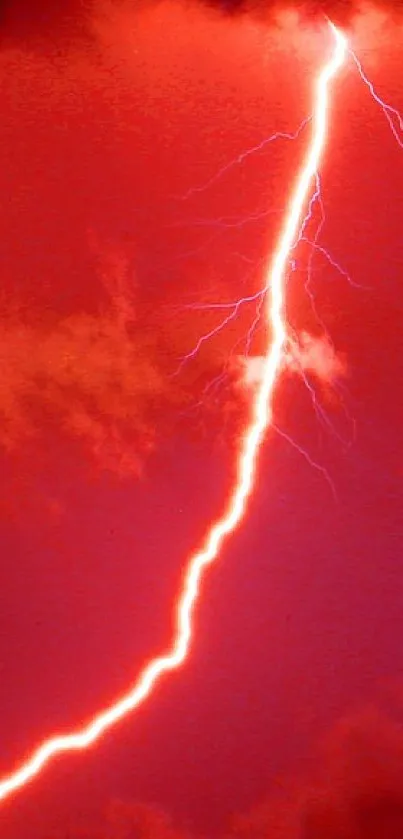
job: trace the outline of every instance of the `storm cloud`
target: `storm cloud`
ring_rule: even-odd
[[[16,37],[29,37],[33,32],[44,37],[52,35],[81,37],[90,27],[92,19],[107,14],[119,13],[123,10],[130,15],[137,14],[145,9],[156,6],[167,6],[167,0],[61,0],[56,4],[46,0],[3,0],[0,4],[0,26]],[[403,0],[335,0],[179,0],[179,4],[187,8],[199,5],[209,8],[223,16],[250,15],[269,21],[277,18],[282,11],[297,11],[305,21],[323,21],[324,17],[329,17],[335,22],[341,25],[348,25],[355,16],[363,14],[372,9],[382,12],[393,18],[401,16],[403,12]]]
[[[208,5],[227,14],[258,14],[259,16],[274,15],[283,10],[297,10],[305,19],[322,19],[326,15],[338,23],[347,23],[358,13],[366,8],[372,8],[384,11],[395,16],[403,11],[403,6],[401,0],[373,0],[369,3],[363,3],[358,0],[204,0]]]

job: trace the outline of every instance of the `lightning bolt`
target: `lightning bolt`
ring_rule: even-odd
[[[55,756],[66,752],[84,750],[96,742],[105,732],[142,703],[149,696],[158,680],[165,674],[179,667],[187,657],[192,639],[192,617],[200,592],[200,587],[205,570],[217,557],[224,541],[236,528],[243,518],[255,481],[259,451],[266,430],[272,419],[272,406],[275,387],[281,369],[283,352],[287,336],[284,311],[285,277],[291,250],[297,240],[303,213],[309,199],[312,182],[315,182],[327,135],[330,83],[344,63],[347,51],[347,39],[333,24],[329,23],[334,41],[333,54],[316,79],[311,141],[287,211],[283,229],[271,265],[267,265],[265,271],[265,287],[271,290],[265,301],[265,313],[268,337],[263,376],[254,400],[251,420],[244,436],[238,459],[236,482],[224,514],[211,526],[201,550],[189,559],[181,593],[177,605],[177,626],[172,645],[168,652],[150,661],[140,674],[134,686],[111,706],[95,715],[84,727],[71,733],[54,736],[43,742],[31,756],[14,771],[0,781],[0,800],[4,800],[34,779]]]

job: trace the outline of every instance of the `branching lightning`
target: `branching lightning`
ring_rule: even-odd
[[[177,605],[177,627],[171,648],[165,654],[151,660],[139,676],[134,686],[111,706],[95,715],[89,722],[77,731],[49,738],[18,768],[0,781],[0,800],[5,800],[39,774],[54,756],[65,752],[84,750],[96,742],[105,732],[138,706],[149,696],[158,680],[166,673],[179,667],[187,657],[192,639],[192,618],[205,569],[216,559],[226,537],[233,532],[244,516],[247,503],[254,486],[258,456],[264,434],[272,419],[272,406],[275,387],[281,369],[287,334],[284,312],[285,278],[291,253],[303,224],[303,212],[307,205],[309,213],[312,184],[317,184],[317,174],[327,135],[329,98],[329,86],[344,62],[347,52],[347,40],[336,27],[330,24],[334,42],[333,54],[320,73],[315,85],[314,112],[312,122],[312,139],[289,205],[279,243],[272,262],[265,270],[265,287],[268,291],[265,301],[265,318],[268,344],[264,364],[264,374],[255,395],[250,423],[244,436],[238,458],[236,483],[224,514],[210,527],[203,548],[190,558]]]
[[[356,66],[359,74],[362,80],[369,90],[371,95],[374,100],[380,107],[399,146],[403,149],[403,116],[398,110],[382,99],[376,91],[374,85],[367,76],[364,71],[362,65],[354,51],[350,49],[349,51]]]

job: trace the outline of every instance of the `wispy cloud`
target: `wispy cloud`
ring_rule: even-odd
[[[287,349],[284,358],[285,367],[291,372],[297,375],[308,374],[314,377],[324,385],[331,386],[338,380],[347,374],[347,365],[344,356],[336,351],[330,340],[326,335],[314,336],[303,330],[297,339],[289,340]],[[265,358],[257,355],[245,357],[239,355],[234,363],[239,372],[239,383],[247,388],[255,388],[261,382],[264,370]]]
[[[139,334],[129,330],[123,321],[120,308],[96,314],[77,313],[50,323],[40,319],[27,321],[15,313],[4,320],[0,340],[0,445],[9,452],[33,438],[44,443],[49,429],[59,431],[71,438],[79,439],[106,465],[119,469],[138,470],[142,455],[153,444],[156,403],[164,394],[164,381],[151,357],[150,346],[145,350]]]

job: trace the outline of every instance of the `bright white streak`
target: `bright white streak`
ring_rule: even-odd
[[[318,170],[325,141],[328,122],[329,83],[343,64],[346,55],[347,41],[342,33],[330,22],[335,44],[333,56],[320,73],[316,85],[312,140],[287,212],[283,231],[271,266],[266,269],[265,286],[272,290],[267,300],[266,315],[268,328],[272,335],[272,341],[268,343],[263,377],[254,402],[251,422],[244,437],[238,460],[238,476],[226,512],[209,530],[205,545],[200,552],[191,557],[177,607],[177,629],[171,650],[166,654],[151,660],[141,673],[133,688],[108,708],[95,715],[90,722],[77,732],[49,738],[18,768],[0,781],[0,800],[6,799],[37,776],[49,761],[59,753],[87,749],[106,731],[143,702],[151,692],[154,685],[163,674],[179,667],[188,655],[192,634],[192,617],[205,567],[215,560],[226,536],[234,530],[243,517],[255,480],[258,454],[265,430],[271,421],[273,394],[281,366],[283,350],[287,335],[284,314],[284,283],[285,271],[290,252],[297,237],[303,210],[308,198],[310,185]]]

